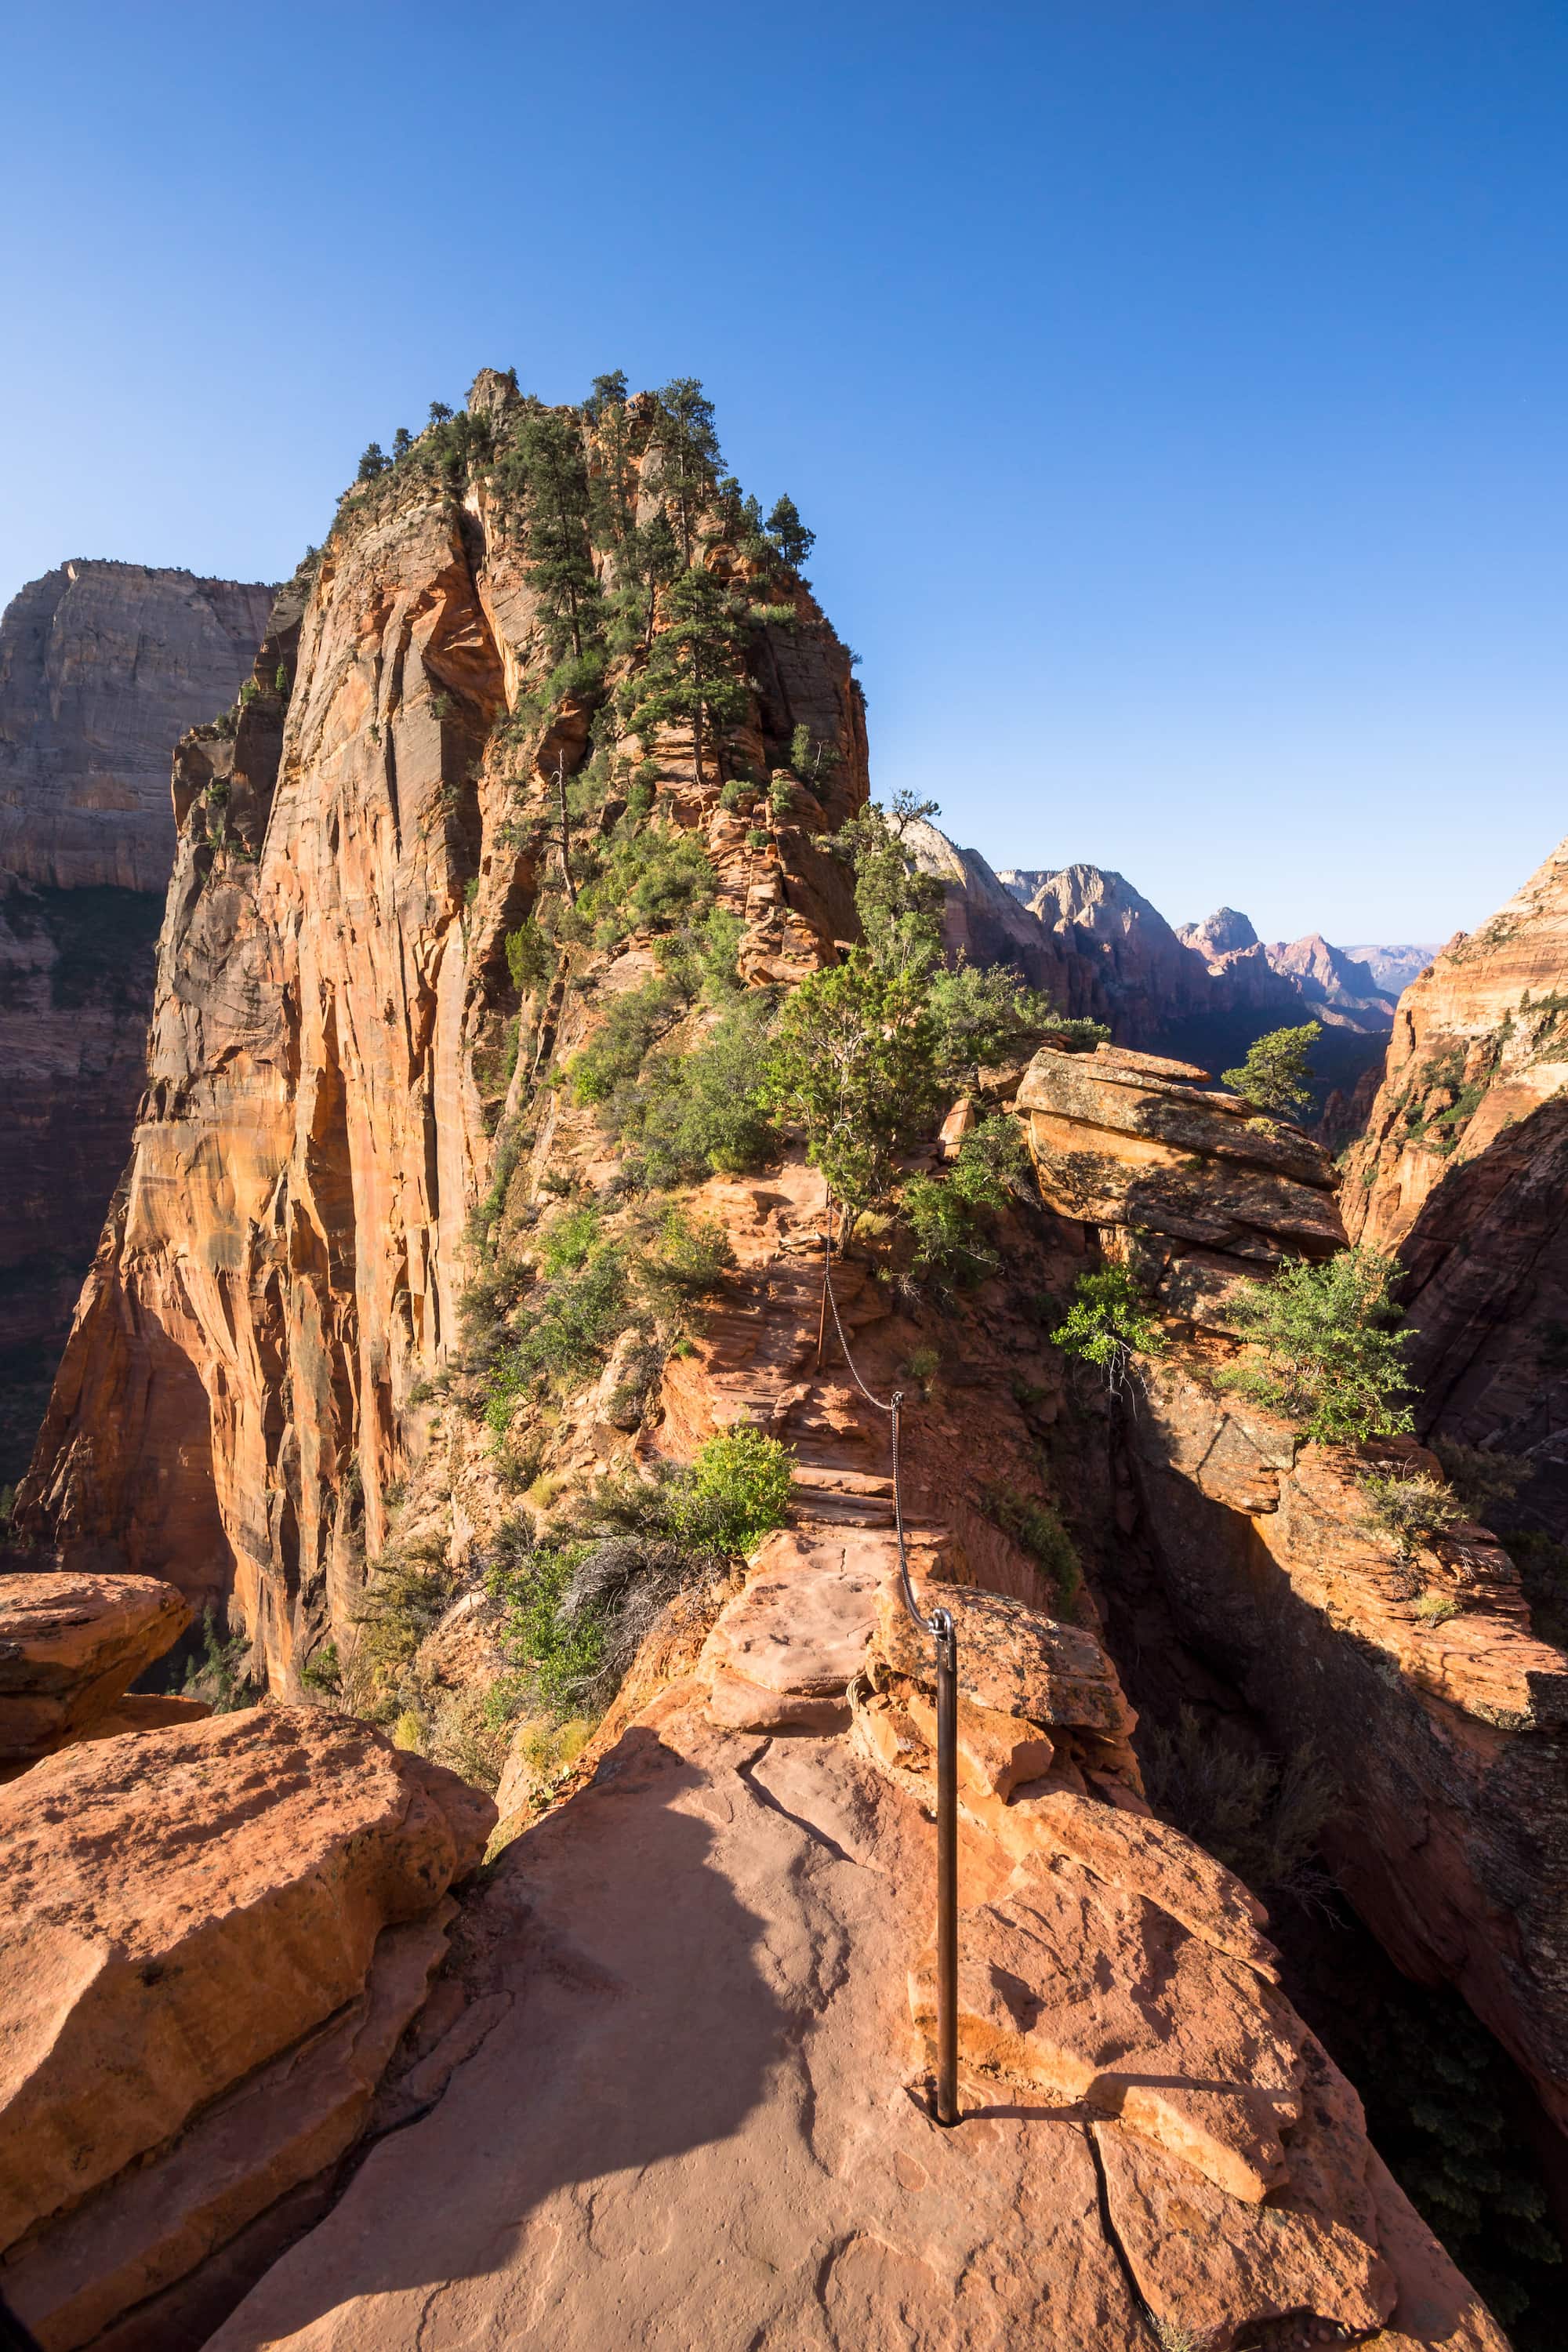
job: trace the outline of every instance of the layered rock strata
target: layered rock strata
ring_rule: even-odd
[[[190,1621],[190,1606],[172,1586],[142,1576],[95,1577],[19,1570],[0,1576],[0,1775],[77,1740],[208,1714],[202,1703],[152,1696],[127,1700],[129,1686],[148,1664],[167,1653]]]
[[[1411,1352],[1422,1431],[1517,1457],[1525,1475],[1519,1515],[1553,1538],[1560,1536],[1568,1502],[1568,842],[1558,846],[1516,896],[1477,934],[1454,940],[1401,996],[1384,1079],[1347,1171],[1342,1202],[1352,1235],[1398,1255],[1405,1271],[1404,1292],[1415,1335]]]
[[[1487,1529],[1460,1524],[1408,1557],[1372,1525],[1361,1474],[1371,1468],[1443,1475],[1436,1461],[1395,1446],[1389,1464],[1302,1441],[1291,1427],[1215,1384],[1235,1355],[1226,1294],[1288,1258],[1324,1257],[1343,1243],[1326,1160],[1310,1139],[1194,1084],[1202,1073],[1102,1047],[1095,1055],[1037,1054],[1016,1095],[1047,1201],[1094,1227],[1105,1253],[1130,1264],[1171,1318],[1166,1352],[1143,1365],[1124,1427],[1142,1499],[1141,1530],[1153,1548],[1177,1632],[1255,1707],[1283,1750],[1310,1745],[1337,1761],[1343,1792],[1327,1842],[1342,1885],[1398,1964],[1423,1982],[1452,1981],[1524,2068],[1559,2123],[1568,2121],[1568,1980],[1562,1961],[1568,1913],[1568,1851],[1558,1797],[1568,1759],[1568,1660],[1533,1634],[1517,1569]]]
[[[158,925],[175,840],[168,803],[170,759],[182,731],[232,702],[264,632],[269,589],[132,564],[76,562],[26,585],[0,615],[0,1057],[7,1075],[7,1117],[0,1129],[0,1486],[19,1475],[36,1434],[76,1297],[126,1154],[143,1076]]]
[[[298,1710],[251,1710],[172,1728],[94,1739],[45,1760],[0,1793],[7,1895],[0,1958],[8,1990],[0,2080],[0,2293],[50,2352],[111,2345],[116,2352],[161,2352],[200,2342],[213,2265],[230,2303],[244,2274],[244,2233],[268,2252],[266,2215],[330,2169],[360,2133],[388,2057],[422,2003],[456,1911],[447,1889],[478,1863],[495,1810],[479,1792],[348,1719]]]

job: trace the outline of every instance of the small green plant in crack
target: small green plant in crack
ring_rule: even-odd
[[[1065,1318],[1050,1334],[1051,1343],[1100,1370],[1111,1393],[1120,1394],[1128,1383],[1134,1356],[1162,1353],[1165,1339],[1145,1297],[1124,1266],[1107,1265],[1079,1276],[1075,1284],[1073,1303]]]
[[[1364,1524],[1392,1540],[1401,1560],[1412,1559],[1418,1546],[1429,1542],[1466,1518],[1465,1507],[1447,1486],[1427,1474],[1417,1472],[1408,1475],[1365,1474],[1360,1482],[1367,1502]]]
[[[1054,1506],[1005,1486],[990,1486],[981,1489],[981,1507],[995,1527],[1026,1553],[1046,1577],[1058,1610],[1068,1614],[1081,1587],[1081,1571],[1077,1550]]]

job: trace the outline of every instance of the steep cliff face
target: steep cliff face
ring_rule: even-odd
[[[1246,1697],[1283,1752],[1310,1745],[1334,1759],[1341,1790],[1324,1835],[1340,1883],[1398,1966],[1423,1983],[1453,1982],[1529,2074],[1559,2126],[1568,2126],[1568,1979],[1563,1969],[1568,1860],[1559,1795],[1568,1758],[1568,1659],[1535,1630],[1518,1570],[1489,1531],[1462,1519],[1408,1556],[1369,1520],[1364,1468],[1442,1471],[1404,1441],[1359,1462],[1356,1448],[1306,1443],[1293,1428],[1217,1382],[1235,1349],[1226,1290],[1286,1255],[1326,1256],[1343,1242],[1325,1157],[1304,1136],[1249,1129],[1237,1105],[1194,1084],[1202,1073],[1102,1047],[1095,1055],[1037,1055],[1016,1095],[1046,1196],[1062,1212],[1094,1223],[1106,1254],[1131,1265],[1170,1315],[1164,1347],[1132,1387],[1124,1429],[1142,1508],[1129,1528],[1152,1552],[1163,1623]],[[1140,1654],[1154,1629],[1137,1630],[1137,1551],[1106,1563],[1107,1590],[1121,1596],[1120,1630]]]
[[[551,660],[518,530],[489,475],[419,457],[350,498],[318,563],[276,617],[233,737],[201,729],[182,745],[174,786],[180,836],[160,958],[146,1098],[129,1171],[81,1301],[26,1490],[29,1523],[51,1530],[71,1565],[128,1567],[165,1576],[198,1601],[235,1600],[279,1685],[289,1685],[298,1639],[342,1624],[386,1533],[387,1494],[425,1450],[428,1382],[454,1347],[468,1217],[490,1174],[493,1128],[564,1009],[561,988],[521,996],[503,944],[529,913],[556,833],[554,779],[588,756],[591,708],[568,696],[541,719],[525,698]],[[689,733],[634,744],[666,815],[710,846],[740,925],[742,969],[783,977],[831,953],[836,877],[812,845],[812,829],[840,821],[866,796],[865,728],[847,655],[804,589],[747,625],[747,687],[728,731],[730,762],[766,773],[805,728],[822,779],[750,829],[692,770]],[[476,384],[467,426],[497,451],[538,408],[492,373]],[[745,558],[721,536],[708,546],[710,572],[745,583]],[[646,465],[647,415],[631,405],[632,466]],[[526,1013],[533,1026],[508,1066],[507,1035]]]
[[[183,730],[231,702],[261,639],[273,591],[265,584],[200,579],[184,571],[76,560],[26,585],[0,615],[0,870],[63,890],[96,886],[157,893],[164,887],[175,844],[167,799],[169,757]]]
[[[1405,1294],[1416,1334],[1410,1361],[1422,1388],[1423,1432],[1518,1457],[1523,1476],[1515,1516],[1552,1538],[1560,1538],[1568,1492],[1563,1431],[1568,1423],[1568,844],[1563,844],[1479,933],[1454,940],[1401,996],[1384,1077],[1342,1189],[1346,1220],[1352,1235],[1398,1254],[1407,1272]]]
[[[231,701],[257,651],[271,592],[258,584],[199,580],[186,572],[107,562],[72,562],[27,585],[0,616],[0,1056],[6,1073],[8,1118],[0,1126],[0,1486],[20,1475],[36,1435],[78,1290],[125,1158],[143,1076],[156,939],[175,835],[167,800],[170,760],[182,730]]]

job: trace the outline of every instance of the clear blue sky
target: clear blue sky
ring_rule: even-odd
[[[788,488],[820,536],[811,572],[830,614],[864,657],[878,788],[907,783],[941,799],[948,829],[999,862],[1116,866],[1178,921],[1228,899],[1269,935],[1433,940],[1483,919],[1568,827],[1564,425],[1568,414],[1568,13],[1558,0],[1038,0],[1032,5],[496,5],[27,9],[9,0],[0,134],[6,362],[0,383],[0,596],[68,554],[105,554],[246,576],[280,575],[323,530],[363,444],[460,396],[479,364],[515,365],[525,386],[564,400],[617,364],[639,383],[697,373],[716,398],[729,462],[766,501]]]

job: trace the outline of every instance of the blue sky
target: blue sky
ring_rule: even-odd
[[[942,801],[947,828],[998,862],[1116,866],[1177,921],[1230,901],[1270,936],[1434,940],[1484,919],[1566,829],[1568,16],[1558,0],[1086,0],[1024,5],[591,6],[107,6],[6,12],[0,152],[6,367],[0,373],[0,596],[68,554],[112,555],[249,577],[281,574],[324,529],[359,451],[495,363],[556,400],[618,364],[638,383],[697,373],[715,397],[728,460],[765,501],[787,488],[820,536],[810,571],[828,612],[863,657],[878,789],[906,783]]]

